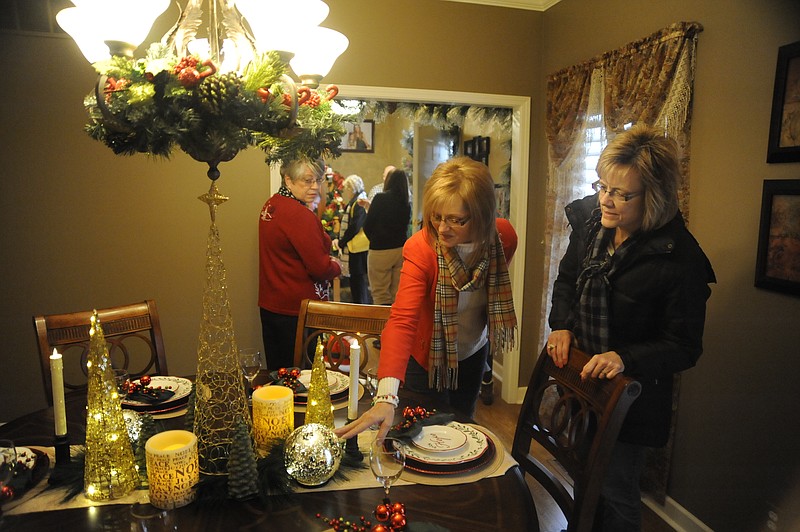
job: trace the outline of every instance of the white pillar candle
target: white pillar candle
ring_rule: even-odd
[[[294,391],[290,388],[280,385],[270,385],[261,387],[255,390],[252,397],[253,401],[253,421],[254,437],[257,450],[263,455],[267,453],[270,447],[274,444],[285,439],[294,430]]]
[[[358,403],[359,381],[360,355],[361,349],[356,339],[350,346],[349,350],[350,366],[350,371],[348,411],[348,419],[353,420],[358,418]]]
[[[150,503],[154,506],[163,509],[170,509],[182,507],[194,501],[196,493],[194,487],[199,481],[199,463],[197,441],[197,437],[191,432],[183,430],[172,430],[155,434],[145,444]]]
[[[64,389],[63,372],[63,357],[54,347],[50,360],[51,382],[54,410],[55,436],[63,436],[67,434],[67,430]]]

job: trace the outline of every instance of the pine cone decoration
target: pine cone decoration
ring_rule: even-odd
[[[221,75],[210,76],[204,79],[197,87],[196,94],[201,105],[213,114],[218,114],[222,113],[226,105],[234,100],[239,96],[243,84],[241,78],[235,73],[232,72]]]

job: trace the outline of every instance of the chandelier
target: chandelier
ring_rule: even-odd
[[[137,0],[135,7],[121,0],[73,0],[74,7],[65,8],[55,17],[99,74],[95,90],[83,101],[90,118],[85,131],[119,154],[145,153],[167,157],[176,146],[197,160],[208,163],[210,179],[219,178],[218,163],[231,160],[240,150],[256,145],[265,152],[268,165],[293,159],[338,156],[341,136],[345,133],[344,123],[349,117],[334,110],[335,86],[320,87],[320,82],[349,43],[345,35],[319,25],[328,16],[329,8],[322,0],[187,0],[176,22],[159,41],[147,45],[145,56],[137,59],[134,54],[149,33],[156,19],[168,9],[171,0]],[[205,36],[201,37],[203,22],[207,22]]]

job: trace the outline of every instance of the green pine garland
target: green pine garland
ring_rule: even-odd
[[[274,51],[254,59],[241,75],[216,73],[216,67],[193,56],[178,58],[166,47],[158,43],[151,45],[145,58],[136,60],[120,57],[97,63],[95,67],[101,75],[97,92],[87,96],[83,102],[90,117],[85,129],[91,137],[104,143],[118,155],[141,153],[167,158],[177,146],[196,160],[206,162],[214,172],[218,164],[232,159],[241,151],[251,146],[260,146],[265,152],[268,165],[295,159],[339,156],[340,137],[345,134],[344,121],[352,117],[334,113],[327,99],[328,91],[315,91],[321,102],[318,107],[300,106],[295,124],[291,123],[290,109],[284,102],[284,95],[289,89],[282,80],[287,68]],[[186,71],[193,71],[195,78],[186,75]],[[212,180],[219,175],[208,173]]]

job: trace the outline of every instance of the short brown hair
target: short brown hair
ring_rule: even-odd
[[[641,230],[645,232],[657,229],[669,222],[679,211],[677,192],[681,178],[679,157],[677,144],[666,136],[660,129],[640,123],[617,135],[606,147],[600,155],[596,168],[597,175],[602,179],[613,168],[622,167],[634,170],[640,178],[644,191],[644,212]]]
[[[470,238],[476,245],[475,254],[480,257],[496,239],[496,204],[493,179],[487,166],[467,157],[456,157],[438,165],[425,185],[423,200],[423,218],[433,240],[438,237],[438,226],[432,222],[432,215],[440,210],[442,206],[455,196],[462,200],[470,218],[469,226]]]

